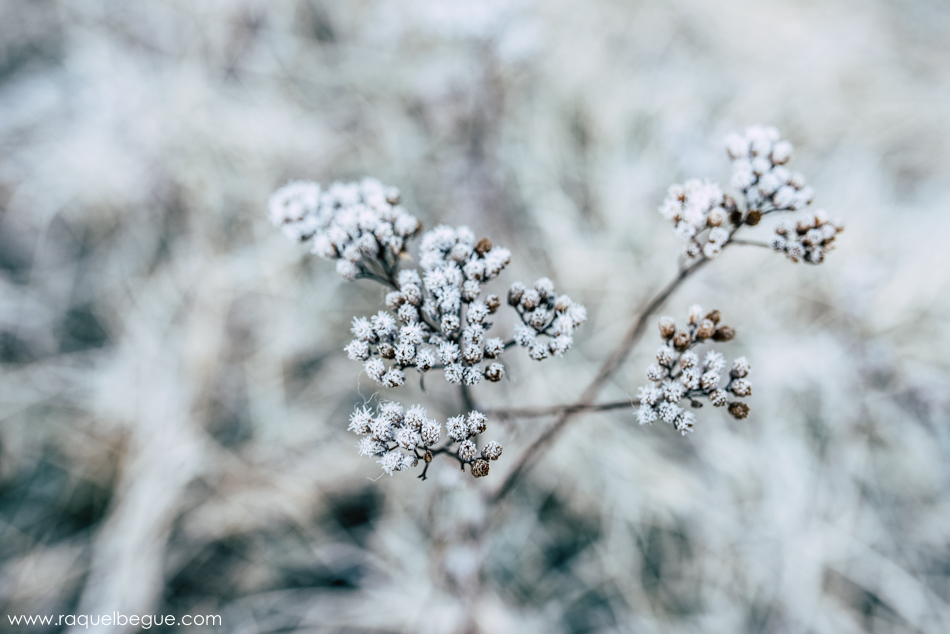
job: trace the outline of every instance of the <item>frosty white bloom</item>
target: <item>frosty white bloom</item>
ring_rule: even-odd
[[[520,324],[514,328],[514,339],[517,344],[522,347],[529,347],[533,344],[537,334],[535,330],[526,324]]]
[[[485,378],[493,382],[499,382],[504,376],[504,368],[503,364],[496,362],[492,362],[485,370]]]
[[[421,437],[419,433],[413,429],[407,427],[399,430],[395,436],[395,441],[403,448],[409,450],[415,449],[421,443]]]
[[[734,377],[741,378],[745,377],[748,373],[750,369],[750,365],[746,357],[739,357],[734,360],[731,372]]]
[[[669,423],[673,423],[682,411],[682,409],[670,402],[664,401],[657,406],[657,412],[664,421]]]
[[[446,422],[446,427],[448,435],[452,440],[461,442],[469,438],[470,434],[470,428],[463,415],[449,418]]]
[[[344,349],[347,353],[349,360],[359,360],[364,361],[368,359],[370,355],[369,345],[365,342],[357,339],[350,342]]]
[[[427,371],[433,367],[435,363],[435,356],[431,350],[427,349],[418,351],[414,362],[417,369],[423,372]]]
[[[391,388],[400,386],[405,383],[405,373],[401,370],[397,368],[390,368],[381,378],[380,382],[383,386]]]
[[[421,440],[425,446],[431,446],[437,444],[441,437],[441,427],[437,420],[431,419],[423,424],[421,431]]]
[[[404,417],[404,422],[407,427],[418,432],[427,421],[427,413],[425,409],[418,405],[415,405],[406,410]]]
[[[463,380],[466,386],[472,386],[477,385],[481,381],[483,374],[479,367],[469,367],[464,370]]]
[[[705,356],[704,365],[707,370],[717,372],[721,371],[725,366],[725,361],[722,354],[716,351],[709,351]]]
[[[365,408],[357,408],[351,415],[348,430],[360,435],[366,434],[370,432],[370,426],[373,420],[370,411],[364,407]]]
[[[370,437],[366,436],[361,439],[358,445],[358,454],[362,456],[379,456],[386,452],[386,445]]]
[[[501,355],[505,349],[504,343],[500,338],[494,337],[486,340],[484,350],[484,356],[490,358],[495,358]]]
[[[484,414],[473,410],[468,414],[467,419],[470,434],[477,435],[484,433],[487,427],[487,418]]]
[[[370,322],[367,318],[363,317],[358,318],[354,317],[352,322],[351,331],[359,340],[367,342],[373,341],[377,338]]]
[[[497,441],[489,441],[481,451],[481,456],[487,460],[497,460],[502,454],[503,448]]]
[[[477,448],[474,442],[470,440],[466,440],[459,445],[458,454],[461,459],[467,462],[473,460],[477,453]]]
[[[726,140],[726,150],[733,162],[732,185],[745,196],[748,211],[793,210],[802,209],[810,203],[813,195],[812,189],[806,186],[804,178],[799,174],[790,172],[785,166],[792,156],[793,149],[789,141],[781,140],[778,130],[773,127],[752,126],[746,129],[744,135],[730,134]],[[755,224],[759,220],[755,220],[749,224]]]
[[[385,454],[381,459],[377,461],[381,466],[384,472],[391,476],[396,471],[400,471],[405,469],[409,466],[405,462],[405,456],[399,450],[394,450]]]
[[[636,413],[637,420],[640,425],[651,424],[657,420],[658,414],[652,407],[646,404],[642,404],[639,408]]]
[[[674,426],[677,431],[680,431],[683,436],[694,431],[694,426],[696,421],[695,416],[692,412],[684,411],[678,416],[674,422]]]
[[[364,369],[369,377],[377,383],[382,383],[383,376],[386,371],[386,367],[382,359],[374,358],[364,362]]]
[[[465,370],[461,364],[457,363],[453,363],[446,366],[444,372],[444,376],[449,383],[456,384],[461,384],[465,376]]]
[[[737,379],[731,382],[729,389],[737,396],[743,397],[751,395],[751,383],[745,379]]]
[[[839,220],[829,220],[826,213],[822,210],[818,210],[813,214],[809,214],[795,223],[787,221],[776,225],[776,235],[772,238],[771,245],[774,250],[784,252],[789,259],[794,262],[803,261],[810,264],[819,264],[824,261],[826,253],[835,248],[835,238],[843,229],[843,223]]]
[[[706,239],[700,237],[706,230],[721,225],[733,203],[714,182],[692,179],[681,185],[677,184],[670,187],[666,198],[659,209],[660,213],[674,225],[675,233],[687,243],[684,253],[688,256],[697,254],[705,249]],[[723,239],[711,243],[725,242]],[[717,239],[722,235],[717,233]]]

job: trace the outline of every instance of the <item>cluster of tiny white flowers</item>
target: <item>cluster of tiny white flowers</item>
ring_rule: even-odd
[[[662,317],[659,321],[660,335],[666,342],[656,351],[656,363],[647,368],[646,375],[651,383],[638,388],[639,409],[635,413],[638,422],[642,425],[661,420],[671,424],[684,435],[693,431],[696,420],[695,415],[678,404],[685,399],[694,407],[701,407],[700,396],[716,407],[728,406],[729,413],[738,420],[749,416],[749,407],[745,402],[728,400],[728,396],[745,397],[751,395],[751,384],[748,380],[749,365],[744,356],[734,361],[726,386],[721,386],[721,375],[726,362],[719,352],[709,350],[701,361],[693,348],[708,341],[724,342],[733,339],[736,333],[731,327],[719,324],[720,316],[718,309],[705,314],[700,306],[694,305],[689,308],[687,328],[678,330],[673,317]]]
[[[770,245],[774,250],[785,253],[790,260],[797,263],[801,261],[812,264],[819,264],[824,261],[825,253],[834,249],[836,235],[844,230],[842,220],[830,220],[824,210],[816,210],[814,214],[809,214],[795,222],[788,220],[783,220],[776,228],[776,235],[772,237]]]
[[[366,407],[359,407],[351,414],[348,429],[362,437],[357,445],[359,455],[376,457],[384,473],[389,475],[416,467],[422,461],[426,466],[420,476],[424,478],[428,465],[432,461],[434,453],[448,453],[455,457],[462,467],[469,465],[473,476],[480,477],[488,474],[489,468],[488,461],[497,459],[501,456],[503,448],[497,441],[490,441],[478,450],[476,439],[487,430],[487,418],[482,413],[473,410],[466,415],[449,418],[445,423],[446,439],[442,446],[436,447],[443,439],[441,424],[436,420],[428,417],[426,410],[418,404],[406,409],[394,402],[381,402],[374,412]]]
[[[567,295],[556,295],[554,283],[549,278],[539,278],[530,289],[520,282],[513,283],[508,292],[508,303],[516,309],[523,322],[515,327],[514,342],[527,349],[531,359],[538,361],[544,360],[552,354],[559,357],[572,347],[574,330],[587,321],[587,312],[584,306],[571,300]]]
[[[748,211],[756,210],[763,212],[774,210],[793,211],[802,209],[811,203],[814,193],[811,187],[807,186],[803,174],[792,172],[785,166],[792,157],[793,147],[790,142],[781,139],[779,131],[772,126],[750,126],[743,135],[735,133],[728,135],[725,141],[726,149],[732,161],[732,186],[743,194]]]
[[[399,206],[400,195],[396,188],[386,187],[376,179],[366,178],[359,182],[333,184],[324,192],[318,183],[303,181],[292,182],[279,189],[269,199],[269,218],[274,225],[280,227],[289,239],[296,242],[309,242],[313,253],[329,260],[337,260],[336,271],[343,279],[349,281],[368,273],[378,274],[393,270],[397,264],[399,255],[404,253],[407,239],[418,233],[421,227],[419,221]]]
[[[686,242],[684,253],[686,257],[692,259],[704,254],[708,258],[716,258],[731,235],[725,226],[731,212],[737,209],[735,201],[724,193],[716,183],[692,179],[683,184],[675,184],[670,187],[663,203],[659,209],[661,214],[674,225],[676,234]]]

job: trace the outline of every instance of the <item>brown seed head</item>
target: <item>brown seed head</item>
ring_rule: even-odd
[[[747,215],[746,220],[746,224],[750,226],[756,226],[761,221],[762,217],[762,212],[758,210],[751,210]]]
[[[728,411],[735,419],[740,420],[747,418],[749,414],[750,410],[749,406],[743,402],[736,401],[729,403]]]
[[[497,311],[500,306],[501,302],[499,297],[495,294],[491,294],[487,296],[485,301],[490,313],[493,314]]]
[[[475,246],[475,250],[481,257],[491,250],[493,245],[491,240],[488,237],[480,239]]]
[[[697,338],[704,340],[713,336],[715,329],[715,325],[713,321],[707,318],[701,321],[696,332]]]
[[[660,318],[658,324],[661,336],[665,339],[668,339],[674,335],[676,331],[675,322],[672,317],[665,316]]]
[[[736,333],[735,329],[727,325],[723,325],[716,329],[712,337],[715,341],[722,342],[730,341],[735,337]]]
[[[526,290],[523,284],[519,283],[514,283],[510,288],[508,294],[508,303],[513,306],[519,305],[525,291]]]
[[[384,358],[389,359],[393,359],[395,356],[395,349],[389,342],[383,342],[378,345],[378,351],[380,355]]]
[[[490,468],[489,462],[483,459],[477,459],[472,463],[471,468],[472,475],[477,478],[486,476],[489,472]]]
[[[730,212],[729,217],[731,224],[737,226],[741,224],[742,220],[742,213],[737,209]]]
[[[705,318],[712,321],[714,324],[718,325],[719,321],[720,321],[721,317],[720,311],[718,309],[714,309],[707,314]]]
[[[433,459],[433,455],[430,450],[426,450],[423,456],[423,460],[427,463],[431,463]]]
[[[680,331],[674,336],[673,341],[673,345],[676,350],[681,351],[686,350],[689,346],[691,342],[691,338],[688,332],[684,331]]]

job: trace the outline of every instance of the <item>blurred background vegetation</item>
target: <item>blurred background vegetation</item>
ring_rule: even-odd
[[[11,614],[221,614],[228,632],[950,632],[950,331],[945,324],[950,305],[950,179],[950,5],[935,0],[797,1],[602,0],[210,1],[8,0],[0,4],[0,616]],[[517,354],[507,382],[475,388],[481,403],[519,405],[564,403],[587,382],[644,302],[675,273],[680,243],[656,211],[668,184],[692,177],[729,178],[721,137],[752,123],[776,124],[798,148],[793,164],[817,189],[816,203],[847,223],[838,248],[821,267],[797,266],[763,249],[732,249],[673,296],[665,311],[681,319],[692,302],[719,309],[740,335],[726,352],[750,358],[755,389],[750,419],[737,422],[707,408],[688,439],[661,425],[641,429],[625,411],[581,417],[513,493],[484,544],[465,537],[484,516],[477,491],[499,480],[463,478],[446,463],[425,484],[406,474],[381,478],[344,428],[353,405],[371,396],[374,387],[342,353],[351,317],[376,311],[383,293],[367,283],[342,284],[329,265],[287,241],[265,221],[266,196],[289,179],[350,180],[371,174],[401,189],[406,207],[426,224],[466,224],[514,251],[514,265],[493,288],[546,275],[590,309],[591,320],[568,357],[538,366]],[[498,471],[535,435],[544,421],[492,421],[489,430],[507,446]],[[657,341],[647,337],[604,397],[633,395]],[[425,395],[415,385],[394,397],[426,404],[443,419],[459,407],[456,395],[432,381]]]

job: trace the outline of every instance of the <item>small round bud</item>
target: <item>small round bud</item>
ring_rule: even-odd
[[[378,351],[381,356],[386,359],[391,359],[395,358],[395,349],[393,345],[387,342],[383,342],[378,345]]]
[[[521,306],[528,311],[532,310],[540,304],[541,297],[538,291],[533,289],[530,289],[525,291],[521,299]]]
[[[473,462],[471,468],[472,475],[477,478],[483,477],[488,475],[490,469],[490,465],[486,460],[482,459],[478,459]]]
[[[481,452],[482,457],[487,460],[497,460],[502,454],[503,448],[497,441],[489,441]]]
[[[736,378],[744,378],[748,373],[750,369],[750,365],[746,357],[740,357],[735,360],[731,371],[731,375]]]
[[[709,319],[703,319],[700,323],[696,333],[697,338],[704,340],[712,337],[715,331],[715,325],[713,321]]]
[[[425,463],[431,463],[433,459],[433,455],[431,451],[427,450],[426,450],[423,456],[423,459]]]
[[[669,339],[675,334],[676,330],[675,322],[673,318],[668,316],[664,316],[659,319],[658,324],[661,336],[665,339]]]
[[[730,213],[737,210],[738,208],[737,204],[734,198],[727,194],[723,198],[723,207]]]
[[[500,363],[495,362],[490,364],[485,371],[485,378],[492,382],[498,382],[504,377],[504,366]]]
[[[744,397],[751,395],[751,383],[745,379],[736,379],[733,380],[729,389],[737,396]]]
[[[519,305],[526,290],[525,286],[520,282],[516,282],[511,285],[508,294],[508,303],[513,306]]]
[[[746,224],[750,226],[756,226],[761,221],[762,217],[762,212],[759,210],[751,210],[747,215],[746,220]]]
[[[475,246],[475,251],[481,256],[483,256],[492,249],[493,245],[491,240],[486,237],[478,241],[478,242]]]
[[[688,323],[691,325],[696,325],[701,321],[703,313],[704,312],[701,306],[697,304],[691,305],[688,310]]]
[[[710,320],[715,324],[719,325],[718,324],[721,318],[720,312],[717,308],[708,313],[704,318]]]
[[[712,338],[718,342],[724,342],[732,340],[735,337],[736,333],[735,329],[727,325],[723,325],[716,329]]]
[[[501,304],[500,299],[497,295],[491,294],[486,297],[485,302],[488,308],[490,313],[493,314],[497,311]]]
[[[555,286],[553,281],[548,278],[544,277],[535,281],[534,286],[535,289],[538,293],[541,299],[546,299],[553,296]]]
[[[685,331],[679,331],[673,338],[673,345],[675,349],[681,351],[686,350],[689,346],[691,342],[690,334]]]
[[[745,403],[736,401],[736,402],[729,403],[728,410],[729,414],[739,421],[748,417],[750,410],[749,406]]]
[[[741,224],[742,220],[742,213],[737,209],[730,211],[729,218],[731,224],[737,226]]]
[[[406,297],[400,291],[394,291],[387,294],[385,298],[385,303],[390,310],[396,311],[402,304],[406,302]]]
[[[721,407],[727,404],[727,397],[725,391],[721,389],[715,389],[708,394],[708,397],[712,405],[716,407]]]
[[[469,439],[460,444],[458,451],[458,455],[463,461],[468,462],[475,458],[477,451],[475,443]]]

